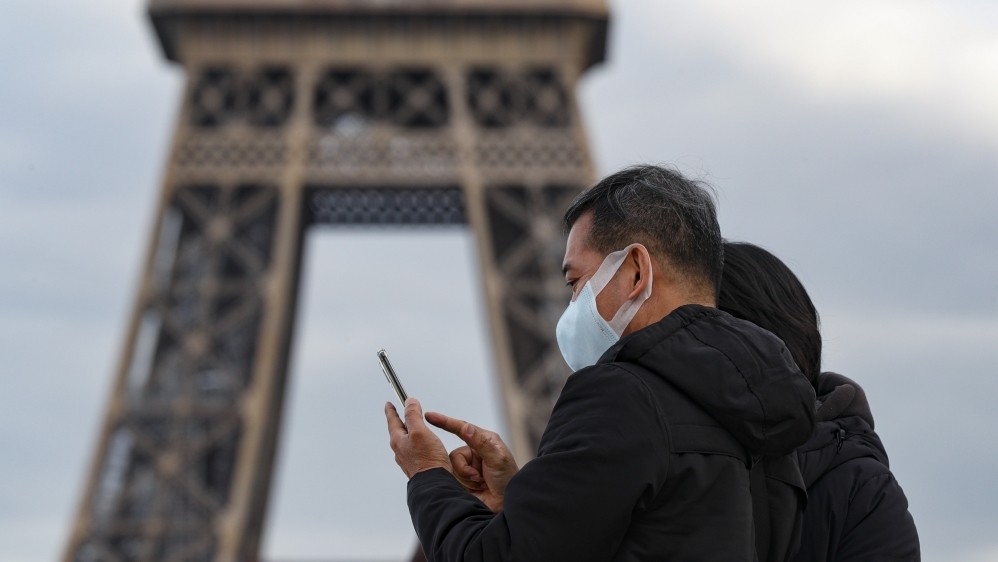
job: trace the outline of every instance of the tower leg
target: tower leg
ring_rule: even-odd
[[[85,562],[104,560],[211,560],[222,542],[226,525],[240,500],[233,482],[254,447],[247,444],[260,423],[256,409],[261,388],[273,382],[266,369],[279,358],[265,335],[275,325],[272,293],[266,289],[275,270],[274,233],[285,229],[280,223],[282,203],[277,188],[263,185],[219,184],[183,185],[170,192],[139,302],[139,320],[131,335],[127,362],[112,399],[93,477],[65,560]]]

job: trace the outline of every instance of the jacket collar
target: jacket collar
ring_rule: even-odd
[[[705,318],[715,317],[722,314],[718,309],[696,304],[689,304],[678,307],[659,321],[625,336],[605,352],[597,363],[610,363],[618,361],[632,361],[642,356],[663,340],[693,323]]]

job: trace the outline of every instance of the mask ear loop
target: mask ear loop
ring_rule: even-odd
[[[619,268],[625,260],[629,250],[637,244],[633,244],[624,249],[613,252],[607,255],[596,272],[587,282],[593,292],[594,298],[598,296],[616,273]],[[573,301],[579,297],[576,295]]]
[[[588,282],[595,298],[602,291],[617,272],[632,249],[639,247],[645,250],[645,254],[649,255],[647,250],[642,244],[634,243],[621,250],[608,254],[597,271]],[[650,297],[652,285],[652,274],[649,268],[648,283],[640,295],[624,303],[608,323],[617,335],[619,337],[636,314],[641,305]]]
[[[652,290],[653,276],[652,268],[648,267],[647,284],[640,294],[634,298],[624,303],[614,316],[608,323],[618,336],[622,335],[626,328],[633,319],[642,305],[650,298]],[[646,251],[644,255],[649,257],[649,267],[650,265],[650,255],[645,247],[639,244],[633,244],[624,251],[628,252],[635,247],[640,247]]]

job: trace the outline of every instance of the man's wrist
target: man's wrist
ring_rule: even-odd
[[[437,468],[441,468],[447,471],[448,473],[453,474],[453,469],[449,461],[447,462],[431,463],[425,466],[420,468],[418,472],[423,472]]]
[[[441,484],[448,488],[452,483],[463,490],[464,489],[453,475],[443,467],[434,467],[423,470],[416,473],[409,479],[407,487],[410,490],[428,485],[433,486]]]
[[[442,463],[427,463],[427,464],[418,466],[414,471],[410,477],[410,479],[414,477],[418,474],[434,470],[439,468],[445,470],[449,474],[453,475],[453,470],[449,463],[446,464]]]

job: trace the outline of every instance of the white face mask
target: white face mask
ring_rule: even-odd
[[[558,322],[556,330],[556,338],[563,356],[570,367],[575,371],[595,364],[607,349],[616,343],[641,306],[651,296],[652,282],[651,270],[648,273],[648,282],[642,292],[636,297],[624,303],[609,322],[602,317],[597,309],[596,298],[613,277],[622,265],[631,249],[644,246],[637,244],[632,244],[626,248],[608,255],[599,268],[569,305]]]

